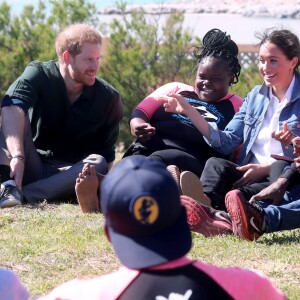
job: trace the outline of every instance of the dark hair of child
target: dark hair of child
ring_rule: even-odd
[[[230,71],[233,76],[233,80],[232,84],[237,83],[240,74],[241,68],[238,58],[238,51],[239,53],[238,47],[235,42],[231,39],[230,35],[228,35],[224,32],[218,29],[213,29],[208,31],[203,38],[201,47],[197,47],[194,51],[194,56],[199,64],[203,59],[207,57],[211,57],[221,59],[227,62]]]

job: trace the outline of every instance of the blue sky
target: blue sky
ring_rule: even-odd
[[[21,12],[24,5],[28,5],[30,4],[35,6],[38,4],[38,0],[6,0],[6,2],[11,6],[13,13],[17,13]],[[165,2],[170,2],[170,0],[127,0],[126,2],[128,5],[133,4],[150,4],[152,3],[157,4]],[[116,2],[113,0],[90,0],[88,1],[95,4],[97,9],[101,9],[105,7],[110,6]],[[4,0],[0,0],[0,3],[4,2]],[[176,0],[174,0],[175,3]]]

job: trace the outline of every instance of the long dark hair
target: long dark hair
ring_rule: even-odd
[[[298,37],[293,33],[289,30],[285,29],[280,29],[274,27],[265,29],[261,32],[255,32],[255,37],[260,41],[258,44],[259,48],[263,43],[269,42],[277,46],[285,55],[291,61],[294,57],[298,57],[298,62],[294,69],[295,71],[299,72],[298,67],[299,69],[300,63],[300,43]]]

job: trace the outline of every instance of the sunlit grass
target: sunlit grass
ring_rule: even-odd
[[[1,230],[0,245],[0,266],[14,271],[18,274],[25,285],[31,292],[33,296],[44,294],[57,285],[63,282],[77,277],[84,278],[90,278],[116,270],[120,264],[104,234],[103,227],[104,222],[102,214],[82,214],[78,206],[70,204],[60,205],[42,205],[34,208],[28,207],[20,207],[0,210],[0,226]],[[220,266],[236,266],[256,269],[266,274],[278,288],[282,289],[290,299],[300,299],[300,229],[295,231],[264,235],[256,242],[243,241],[233,236],[223,236],[205,239],[202,235],[193,233],[193,248],[190,254],[191,258],[200,260],[207,263],[216,264]]]

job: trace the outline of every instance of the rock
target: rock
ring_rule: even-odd
[[[258,17],[287,18],[300,19],[300,0],[288,0],[288,5],[286,0],[272,0],[268,1],[260,0],[205,0],[184,0],[180,2],[170,2],[155,4],[133,5],[126,5],[126,13],[130,13],[134,10],[143,8],[146,14],[156,14],[160,13],[165,14],[169,14],[177,12],[183,12],[186,14],[217,13],[240,14],[247,17]],[[120,14],[120,11],[116,7],[110,6],[99,11],[99,14]],[[152,0],[154,4],[155,0]]]
[[[300,11],[298,11],[294,16],[295,19],[299,19],[300,21]]]
[[[242,16],[246,17],[250,17],[254,15],[255,13],[256,12],[252,9],[246,9],[241,13],[242,15]]]

